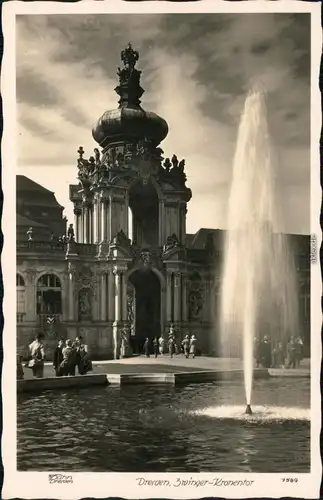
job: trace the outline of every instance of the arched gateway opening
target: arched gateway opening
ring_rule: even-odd
[[[149,270],[137,270],[129,276],[129,285],[133,287],[133,307],[134,313],[131,320],[132,324],[131,327],[133,343],[133,348],[138,354],[142,352],[144,342],[147,336],[152,341],[155,336],[159,336],[161,332],[161,288],[159,279],[153,271]]]

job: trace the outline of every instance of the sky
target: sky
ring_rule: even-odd
[[[287,233],[310,234],[310,14],[238,14],[167,14],[23,15],[17,16],[16,34],[18,145],[18,172],[27,176],[54,192],[58,201],[64,206],[66,215],[73,223],[73,208],[68,198],[68,185],[77,183],[77,149],[82,144],[88,158],[97,145],[92,138],[92,126],[104,111],[117,108],[118,97],[114,91],[118,81],[116,70],[121,65],[120,53],[130,41],[141,56],[136,67],[142,71],[141,84],[145,91],[142,100],[143,109],[159,113],[169,124],[169,134],[161,145],[167,158],[174,154],[186,160],[187,185],[194,195],[188,205],[187,232],[194,233],[201,227],[226,229],[227,206],[232,176],[232,167],[239,122],[246,96],[253,83],[260,80],[267,93],[268,118],[277,162],[277,178],[280,189],[280,202],[283,216],[277,229]]]

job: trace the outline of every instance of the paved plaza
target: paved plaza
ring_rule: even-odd
[[[186,359],[183,355],[179,355],[172,357],[165,355],[155,358],[152,356],[148,358],[144,356],[135,356],[128,358],[117,360],[111,360],[93,361],[93,374],[128,374],[151,373],[170,373],[219,370],[236,370],[243,369],[243,362],[237,358],[217,358],[202,356]],[[270,369],[271,374],[275,376],[305,376],[309,374],[310,370],[310,359],[303,359],[299,368],[295,369]],[[45,363],[44,377],[54,377],[55,373],[51,362]],[[33,378],[31,369],[24,368],[25,379],[29,379]]]

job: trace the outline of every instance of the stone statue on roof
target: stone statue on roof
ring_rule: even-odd
[[[73,224],[69,224],[69,225],[67,233],[67,238],[69,242],[74,242],[75,240],[75,236]]]

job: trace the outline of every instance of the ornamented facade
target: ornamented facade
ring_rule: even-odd
[[[45,330],[47,346],[52,349],[58,338],[83,335],[94,358],[120,357],[122,337],[127,337],[133,351],[139,352],[145,338],[166,333],[173,323],[179,341],[187,333],[196,335],[202,352],[217,354],[217,326],[221,265],[224,231],[202,229],[194,235],[186,234],[186,212],[192,193],[186,185],[185,160],[179,161],[175,154],[170,158],[163,159],[164,153],[159,145],[169,132],[167,122],[154,113],[144,111],[140,104],[140,99],[144,91],[140,85],[141,72],[135,68],[139,55],[130,45],[121,54],[123,69],[118,68],[119,84],[115,89],[120,98],[118,110],[104,112],[91,132],[101,148],[86,160],[83,148],[79,147],[77,160],[78,184],[70,185],[70,199],[74,206],[74,227],[70,226],[65,237],[58,239],[60,227],[67,227],[61,213],[51,225],[45,216],[44,221],[28,218],[26,203],[17,202],[17,300],[18,350],[23,351],[37,329]],[[303,317],[304,331],[309,331],[309,238],[305,236],[292,236],[300,277],[300,295],[304,311]],[[25,199],[36,198],[29,193],[25,194]],[[20,200],[18,185],[17,200]]]

